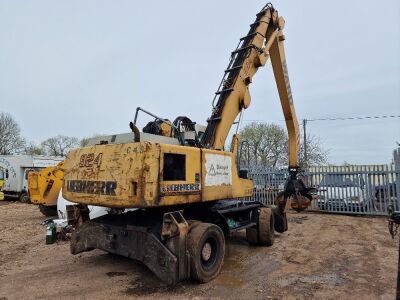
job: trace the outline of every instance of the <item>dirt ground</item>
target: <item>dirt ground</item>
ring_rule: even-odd
[[[386,219],[309,213],[290,214],[289,232],[276,236],[275,243],[272,247],[248,247],[244,233],[238,233],[229,240],[222,273],[216,280],[206,284],[199,284],[189,281],[181,283],[173,288],[167,287],[140,263],[96,250],[75,256],[70,255],[68,241],[45,246],[45,229],[40,223],[45,219],[34,205],[9,202],[0,202],[0,300],[41,298],[46,299],[62,298],[99,299],[123,298],[178,299],[194,298],[199,299],[219,298],[240,299],[394,299],[397,270],[397,239],[392,240],[388,232]]]

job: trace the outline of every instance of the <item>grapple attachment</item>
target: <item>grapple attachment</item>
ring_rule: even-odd
[[[291,198],[291,208],[296,211],[299,212],[303,211],[304,210],[311,204],[311,200],[305,196],[300,195],[296,195]]]
[[[306,187],[304,178],[298,174],[299,168],[289,168],[289,177],[286,183],[284,191],[280,192],[277,197],[275,201],[276,205],[282,210],[282,212],[286,211],[289,206],[295,211],[300,212],[304,210],[311,205],[311,201],[313,200],[313,196],[316,192],[315,188]]]

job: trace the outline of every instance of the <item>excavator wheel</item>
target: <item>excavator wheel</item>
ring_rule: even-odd
[[[190,270],[191,278],[204,283],[208,282],[218,276],[222,267],[225,253],[225,239],[222,231],[216,224],[196,222],[189,229],[187,240],[187,246],[190,258]]]
[[[257,228],[247,228],[246,231],[246,235],[247,241],[248,241],[250,245],[258,245],[258,233]]]
[[[260,210],[258,224],[258,228],[259,244],[261,245],[272,246],[274,242],[274,216],[271,208],[267,208],[263,207]]]
[[[272,246],[274,242],[274,215],[271,208],[261,207],[259,213],[257,223],[258,223],[257,227],[249,228],[246,229],[246,236],[248,241],[250,245],[255,245]]]

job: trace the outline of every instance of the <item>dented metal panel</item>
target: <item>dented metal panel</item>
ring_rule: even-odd
[[[54,166],[47,167],[39,171],[33,171],[29,172],[28,177],[28,184],[29,196],[32,203],[44,205],[49,206],[57,205],[58,196],[62,186],[64,173],[64,163],[62,162]]]
[[[63,197],[70,201],[78,203],[111,207],[145,207],[157,205],[158,195],[158,174],[159,166],[160,144],[144,142],[142,143],[114,144],[115,145],[98,145],[75,150],[71,151],[65,161],[65,173],[63,189]]]
[[[236,169],[235,157],[231,152],[227,152],[191,147],[145,142],[136,143],[97,145],[71,151],[65,161],[65,170],[63,190],[63,197],[70,201],[83,204],[119,208],[146,207],[165,206],[243,197],[250,196],[252,189],[252,181],[239,178]]]

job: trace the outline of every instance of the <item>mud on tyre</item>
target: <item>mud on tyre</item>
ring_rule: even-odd
[[[253,245],[257,245],[272,246],[274,242],[274,230],[275,226],[274,221],[274,215],[271,208],[262,207],[260,209],[257,221],[257,227],[247,228],[246,231],[246,236],[249,244]]]
[[[208,223],[195,222],[190,227],[187,240],[187,245],[190,257],[190,274],[192,279],[205,283],[217,277],[222,267],[225,253],[225,239],[221,228],[214,224]]]

